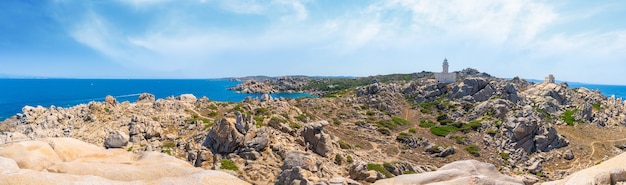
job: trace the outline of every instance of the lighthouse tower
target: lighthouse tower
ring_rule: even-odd
[[[435,73],[435,79],[440,83],[454,83],[456,80],[456,73],[449,73],[449,64],[447,58],[445,58],[443,62],[443,69],[441,73]]]

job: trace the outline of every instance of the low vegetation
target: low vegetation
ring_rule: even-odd
[[[573,126],[576,120],[573,115],[579,111],[578,109],[574,109],[572,110],[566,110],[563,114],[561,118],[567,125],[572,126]]]
[[[368,171],[369,170],[373,170],[378,172],[384,175],[388,178],[390,178],[394,176],[393,174],[383,167],[383,165],[371,163],[370,162],[367,166]]]
[[[221,165],[221,169],[228,170],[237,171],[239,170],[235,163],[232,161],[228,159],[222,159],[220,162]]]
[[[476,157],[479,157],[480,155],[479,150],[480,152],[480,148],[477,145],[473,144],[470,145],[464,148],[467,152]]]

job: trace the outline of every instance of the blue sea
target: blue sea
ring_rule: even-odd
[[[120,102],[126,101],[135,102],[139,95],[144,92],[154,94],[157,99],[172,96],[178,96],[182,94],[193,94],[198,98],[205,96],[214,101],[220,101],[239,102],[249,96],[260,98],[261,94],[241,94],[226,89],[230,87],[241,83],[227,80],[140,80],[134,79],[130,80],[120,79],[111,80],[107,79],[0,79],[0,120],[3,120],[16,114],[21,112],[22,107],[26,105],[35,106],[40,105],[46,107],[53,105],[59,107],[70,107],[75,105],[92,101],[103,101],[107,95],[112,95]],[[298,97],[309,96],[308,94],[292,93],[282,93],[278,94],[272,94],[273,97],[297,98]]]
[[[53,105],[60,107],[70,107],[75,105],[92,101],[103,101],[107,95],[112,95],[120,102],[126,101],[133,102],[137,99],[140,94],[145,92],[153,94],[158,98],[165,98],[169,96],[177,96],[183,94],[193,94],[198,98],[205,96],[214,101],[220,101],[239,102],[249,96],[259,98],[260,94],[241,94],[226,89],[230,87],[241,83],[227,80],[140,80],[134,79],[130,80],[118,79],[120,80],[98,79],[0,79],[0,121],[21,112],[22,107],[26,105],[35,106],[40,105],[46,107]],[[614,95],[619,98],[620,97],[626,98],[626,86],[584,84],[576,83],[570,83],[570,87],[574,88],[579,87],[585,87],[592,90],[600,90],[604,95],[609,96]],[[273,94],[274,97],[296,98],[310,95],[297,93],[293,94],[281,93],[283,94]]]

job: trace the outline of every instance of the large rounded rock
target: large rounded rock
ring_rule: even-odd
[[[139,103],[154,103],[155,99],[155,96],[152,94],[146,93],[142,93],[138,98],[136,102]]]
[[[62,161],[59,157],[49,144],[45,142],[39,141],[26,141],[14,144],[8,147],[4,147],[0,149],[0,156],[10,158],[16,161],[20,168],[32,169],[38,171],[46,169],[51,166]]]
[[[521,180],[501,174],[497,170],[493,164],[484,163],[474,160],[468,160],[464,161],[459,161],[448,164],[433,172],[428,172],[419,174],[401,175],[393,178],[380,180],[373,184],[377,185],[397,185],[420,184],[496,184],[519,185],[525,184]]]
[[[237,130],[235,124],[235,120],[230,118],[224,118],[217,122],[211,129],[202,145],[211,149],[215,153],[227,154],[234,152],[238,148],[244,145],[244,135]]]
[[[0,149],[0,154],[5,157],[0,157],[0,184],[216,184],[220,185],[235,184],[249,184],[229,174],[223,172],[206,170],[195,168],[186,162],[165,154],[153,152],[148,152],[136,154],[118,149],[105,150],[99,147],[70,138],[51,138],[40,141],[31,141],[18,143]],[[61,161],[56,157],[56,153],[68,153],[75,152],[79,154]],[[54,144],[55,151],[51,150]]]
[[[121,148],[127,145],[129,141],[129,136],[125,133],[121,131],[111,131],[107,137],[104,142],[104,146],[107,148]]]
[[[322,156],[327,157],[333,151],[331,138],[330,135],[323,132],[323,126],[330,124],[326,121],[319,121],[305,124],[303,130],[301,134],[305,141],[310,144],[312,150],[316,153]]]

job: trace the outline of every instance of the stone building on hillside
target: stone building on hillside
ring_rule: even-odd
[[[545,81],[543,82],[548,83],[555,83],[555,77],[551,74],[549,74],[546,78],[545,76]]]
[[[440,83],[454,83],[456,80],[456,73],[449,73],[448,69],[449,67],[448,60],[446,59],[444,59],[443,66],[443,71],[440,73],[435,73],[435,79]]]

